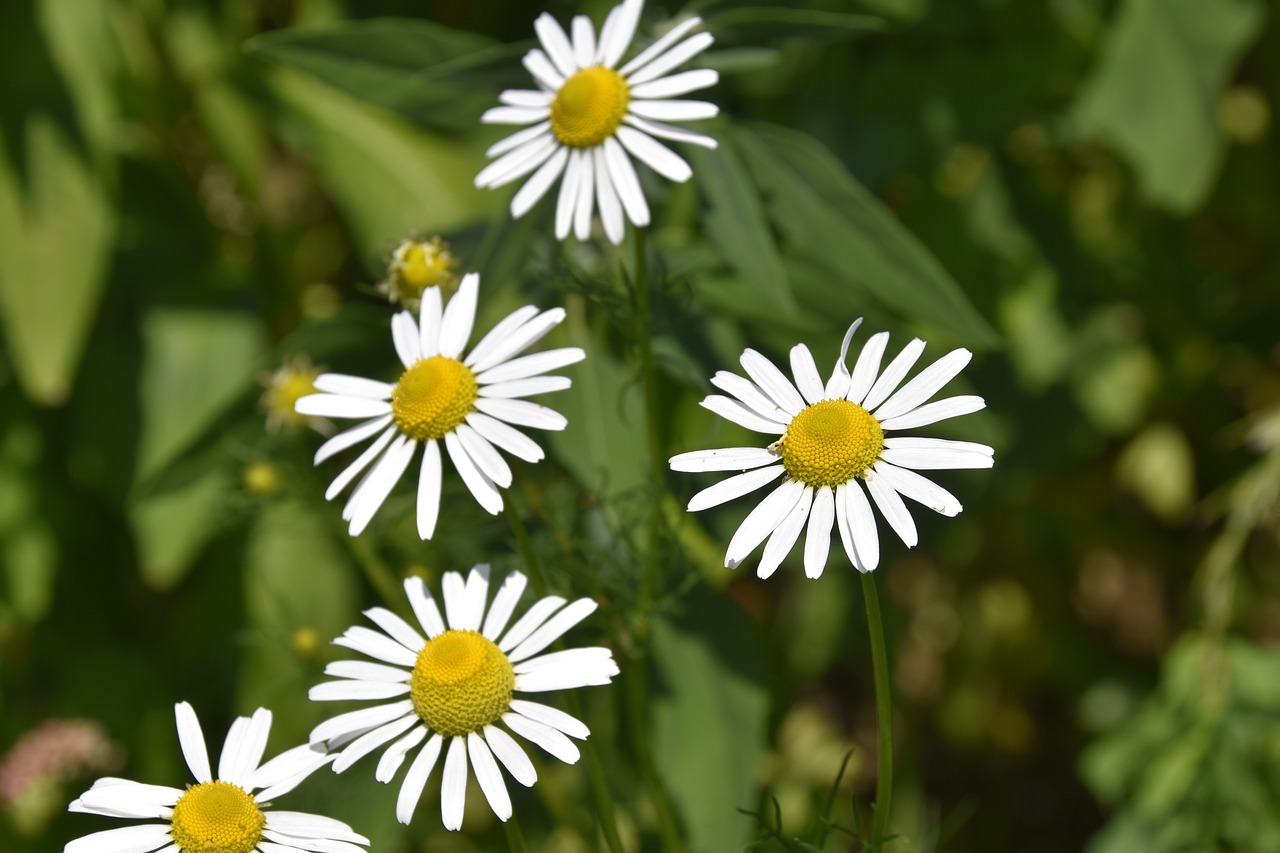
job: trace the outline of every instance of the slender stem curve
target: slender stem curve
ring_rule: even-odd
[[[874,574],[869,572],[861,575],[868,620],[868,627],[873,664],[878,736],[877,775],[871,842],[873,851],[881,850],[887,836],[891,805],[893,777],[892,701],[890,688],[885,636]]]

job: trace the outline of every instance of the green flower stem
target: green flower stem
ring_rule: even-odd
[[[599,822],[608,847],[611,853],[623,853],[612,800],[608,789],[600,760],[592,740],[588,739],[582,745],[581,750],[586,759],[587,767],[597,808]],[[519,507],[512,503],[503,514],[507,517],[537,594],[541,597],[546,597],[547,589],[541,566],[525,526],[519,514]],[[584,716],[580,699],[574,691],[566,691],[566,696],[570,714],[581,720]],[[512,840],[508,830],[508,842]],[[512,845],[513,853],[517,849]]]
[[[878,739],[878,765],[871,842],[873,851],[881,850],[886,839],[891,808],[893,771],[892,708],[885,637],[874,573],[868,572],[861,575],[868,620],[868,627],[873,663]]]
[[[662,849],[668,853],[678,853],[684,849],[684,843],[676,816],[671,801],[652,757],[652,748],[649,736],[648,701],[648,660],[641,655],[629,659],[627,669],[623,676],[628,704],[630,728],[637,762],[637,767],[643,783],[648,790],[656,815],[659,833],[662,839]]]
[[[517,817],[513,812],[510,818],[503,823],[504,831],[511,853],[527,853],[527,849]]]
[[[378,554],[371,542],[367,538],[350,536],[344,528],[337,533],[347,544],[348,549],[360,567],[366,578],[387,606],[394,611],[403,615],[407,612],[406,601],[394,572]]]

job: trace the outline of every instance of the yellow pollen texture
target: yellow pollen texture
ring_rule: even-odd
[[[615,133],[625,116],[630,99],[629,88],[623,77],[616,71],[602,66],[593,66],[579,71],[569,77],[557,92],[551,106],[551,128],[558,141],[572,148],[587,148],[599,145]]]
[[[195,785],[186,791],[174,806],[171,822],[171,836],[182,853],[250,853],[261,839],[266,819],[252,796],[236,785],[220,780]]]
[[[821,400],[809,406],[794,417],[777,446],[782,456],[785,470],[790,477],[812,486],[838,486],[849,482],[856,477],[863,477],[876,461],[884,447],[883,431],[878,421],[861,406],[846,400]]]
[[[395,267],[395,272],[401,282],[411,291],[421,291],[428,287],[449,283],[453,280],[453,269],[456,263],[452,255],[440,240],[436,239],[429,242],[414,242],[405,246],[402,252],[398,252]]]
[[[404,435],[419,441],[441,438],[459,426],[471,410],[478,394],[478,386],[473,372],[458,360],[441,356],[433,356],[421,360],[407,368],[393,389],[391,402],[394,420]]]
[[[430,729],[446,736],[458,736],[482,730],[484,726],[497,720],[508,710],[513,696],[515,675],[509,658],[492,642],[474,630],[449,630],[427,642],[419,653],[410,681],[412,702],[418,715]]]

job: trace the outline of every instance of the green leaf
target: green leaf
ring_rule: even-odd
[[[37,621],[47,613],[52,603],[59,555],[58,542],[39,499],[39,465],[42,448],[41,434],[35,423],[22,420],[11,423],[0,438],[0,482],[5,486],[0,491],[0,561],[5,581],[0,599],[0,611],[6,611],[28,623]]]
[[[787,277],[766,218],[765,207],[730,134],[721,134],[718,150],[712,151],[697,148],[689,151],[700,188],[705,192],[710,208],[704,218],[704,226],[710,238],[728,264],[754,287],[757,307],[772,314],[780,310],[794,314],[795,307]]]
[[[1252,0],[1125,0],[1073,113],[1083,133],[1109,142],[1130,158],[1144,191],[1151,201],[1174,211],[1187,212],[1198,207],[1211,188],[1223,157],[1224,147],[1217,120],[1220,97],[1244,51],[1260,32],[1265,18],[1263,4]]]
[[[477,127],[480,114],[495,103],[500,86],[520,70],[514,58],[525,51],[525,45],[499,45],[485,37],[421,20],[387,18],[364,21],[355,21],[308,30],[283,30],[259,35],[244,45],[250,54],[274,61],[309,75],[364,102],[390,109],[424,126],[448,132],[464,132]]]
[[[1137,435],[1123,451],[1116,464],[1116,476],[1120,484],[1137,495],[1154,515],[1168,522],[1175,522],[1185,518],[1195,498],[1195,476],[1193,451],[1184,433],[1174,425],[1162,423],[1150,425]]]
[[[108,195],[61,130],[47,115],[37,114],[26,120],[26,139],[28,187],[24,188],[11,170],[4,142],[0,137],[0,314],[18,377],[27,393],[42,403],[59,404],[66,398],[105,283],[117,223]]]
[[[126,510],[137,543],[140,573],[146,582],[156,589],[170,589],[183,579],[197,558],[219,528],[220,511],[233,484],[232,478],[224,466],[209,468],[188,483],[157,493],[147,493],[129,500]]]
[[[745,163],[764,193],[766,212],[782,239],[781,250],[829,272],[826,285],[814,279],[806,280],[808,299],[797,289],[797,296],[830,312],[832,305],[856,305],[859,300],[870,300],[899,315],[936,326],[976,346],[990,346],[996,339],[993,331],[935,257],[871,192],[861,185],[829,150],[807,135],[781,127],[756,123],[735,127],[734,136],[744,156]]]
[[[292,110],[296,128],[296,141],[313,163],[328,190],[334,195],[358,238],[367,259],[388,255],[398,241],[409,235],[449,232],[487,213],[502,203],[498,194],[477,191],[472,179],[486,161],[480,148],[422,132],[381,111],[373,109],[299,75],[283,72],[271,76],[275,89]]]
[[[684,820],[691,853],[741,849],[754,833],[753,821],[737,810],[755,805],[757,775],[764,751],[769,695],[765,685],[758,631],[744,612],[721,596],[699,586],[687,600],[689,612],[676,622],[661,620],[654,624],[651,649],[656,676],[651,699],[651,722],[655,760]]]
[[[137,479],[143,480],[156,474],[207,431],[213,420],[252,383],[260,344],[259,323],[247,315],[207,310],[155,310],[144,319],[142,331],[145,349],[140,389],[142,416]]]

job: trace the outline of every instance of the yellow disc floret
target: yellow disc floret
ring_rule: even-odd
[[[630,98],[629,86],[618,72],[602,66],[593,66],[581,70],[569,77],[557,92],[551,105],[551,128],[558,141],[572,148],[587,148],[599,145],[616,132],[626,113]]]
[[[393,389],[391,402],[394,420],[405,435],[419,441],[441,438],[459,426],[473,407],[478,394],[478,386],[474,373],[458,360],[438,355],[420,360],[406,369]]]
[[[171,821],[171,836],[182,853],[250,853],[258,844],[267,821],[253,797],[236,784],[220,781],[211,781],[193,786],[182,795],[174,806]]]
[[[866,475],[884,448],[884,433],[877,419],[859,405],[843,399],[828,399],[812,404],[795,416],[789,425],[785,434],[775,446],[782,457],[785,470],[790,477],[812,486],[834,487]]]
[[[445,736],[458,736],[479,731],[502,716],[509,708],[513,695],[515,676],[509,658],[492,642],[474,630],[449,630],[427,642],[419,653],[410,681],[412,702],[418,715],[430,729]]]
[[[428,240],[405,240],[396,249],[388,266],[386,279],[379,284],[379,289],[386,293],[390,300],[403,305],[410,310],[417,310],[424,292],[431,287],[438,287],[448,293],[457,283],[456,270],[460,262],[451,252],[447,243],[436,236]]]

